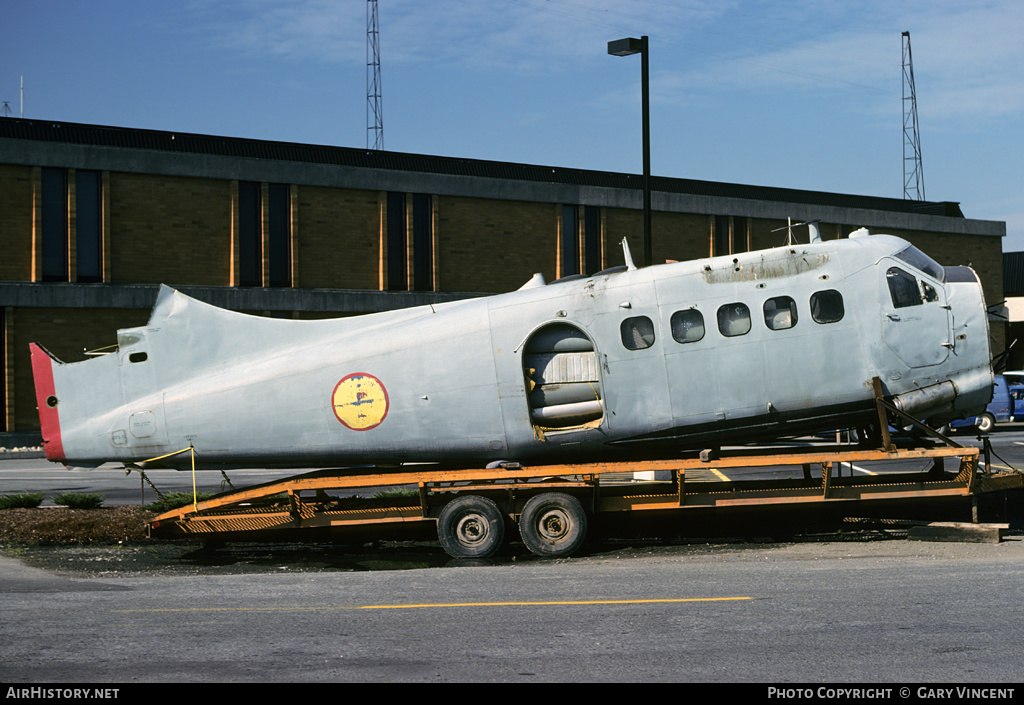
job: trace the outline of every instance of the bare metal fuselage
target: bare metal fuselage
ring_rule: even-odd
[[[118,331],[118,352],[77,363],[61,363],[33,344],[33,369],[47,458],[70,465],[91,466],[110,461],[135,463],[193,446],[198,466],[306,467],[413,462],[467,464],[503,460],[625,459],[726,442],[740,442],[862,424],[873,420],[872,377],[881,378],[885,395],[911,413],[938,423],[980,412],[991,397],[992,380],[986,311],[979,281],[969,268],[940,268],[898,237],[876,235],[620,271],[546,284],[537,279],[516,292],[465,301],[328,321],[301,321],[260,318],[218,309],[162,287],[148,326]],[[175,456],[162,462],[184,466],[189,459]]]

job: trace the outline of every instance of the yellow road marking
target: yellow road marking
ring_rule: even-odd
[[[423,608],[501,606],[561,606],[584,605],[665,603],[726,601],[751,600],[751,597],[726,597],[724,598],[677,598],[655,599],[625,600],[600,600],[566,601],[524,602],[501,602],[457,603],[415,604],[405,605],[379,605],[363,606],[358,609],[402,609]]]
[[[231,612],[310,611],[395,609],[411,609],[434,608],[514,606],[521,607],[632,604],[702,602],[737,601],[752,600],[754,597],[721,597],[717,598],[680,598],[616,600],[547,601],[535,602],[478,602],[456,603],[432,603],[396,605],[368,605],[344,607],[205,607],[111,610],[117,613],[172,613],[195,612]]]

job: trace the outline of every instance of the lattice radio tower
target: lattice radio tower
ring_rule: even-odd
[[[368,0],[367,11],[367,148],[376,150],[383,149],[382,99],[380,69],[379,38],[377,0]]]
[[[904,174],[904,198],[912,200],[925,200],[924,182],[917,107],[910,39],[910,31],[902,31],[903,103],[903,152]]]

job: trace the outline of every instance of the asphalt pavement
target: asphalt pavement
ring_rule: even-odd
[[[1016,537],[998,544],[932,543],[885,539],[751,545],[642,546],[598,551],[581,558],[488,564],[454,562],[442,567],[379,571],[296,571],[285,561],[255,573],[210,575],[194,569],[152,574],[108,570],[87,576],[33,569],[12,558],[0,557],[0,591],[5,617],[0,622],[0,682],[36,686],[48,683],[109,684],[123,689],[118,697],[164,697],[205,692],[195,684],[224,683],[495,682],[658,682],[762,684],[742,693],[772,700],[768,687],[807,688],[806,700],[822,689],[862,683],[891,689],[884,700],[906,700],[923,687],[1001,684],[1002,693],[976,697],[1013,700],[1024,666],[1020,643],[1024,620],[1019,600],[1024,573],[1024,540]],[[90,558],[116,564],[116,548]],[[815,699],[853,699],[826,694]],[[159,690],[138,684],[166,683]]]

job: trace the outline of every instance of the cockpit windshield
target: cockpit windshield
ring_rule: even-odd
[[[940,282],[945,283],[945,272],[944,268],[921,251],[913,246],[909,246],[895,255],[896,258],[919,270],[932,277]]]

